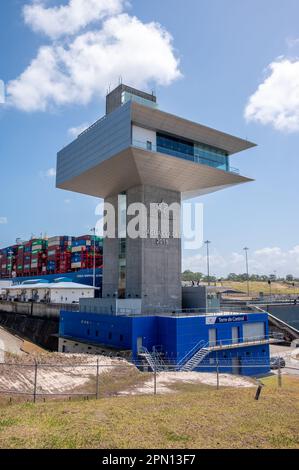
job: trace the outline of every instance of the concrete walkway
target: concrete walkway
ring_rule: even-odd
[[[270,345],[270,352],[271,356],[280,356],[284,358],[286,363],[286,367],[282,369],[282,373],[285,374],[294,375],[299,376],[299,359],[296,358],[296,356],[299,356],[299,348],[295,348],[286,346],[274,345]],[[277,373],[277,369],[271,372]]]

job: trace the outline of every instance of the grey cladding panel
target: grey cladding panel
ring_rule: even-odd
[[[131,145],[131,105],[128,103],[112,113],[59,152],[57,158],[57,184],[63,183],[69,179],[79,175],[113,156]]]

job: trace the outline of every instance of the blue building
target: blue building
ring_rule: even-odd
[[[159,353],[159,362],[174,366],[177,370],[190,371],[215,371],[218,362],[220,372],[247,375],[257,375],[269,372],[269,346],[268,315],[263,313],[221,313],[187,316],[181,315],[131,316],[102,315],[90,313],[77,313],[62,311],[60,319],[59,347],[61,352],[79,352],[78,346],[84,344],[90,349],[98,347],[110,348],[117,351],[131,351],[134,363],[146,358],[149,365],[153,365]]]

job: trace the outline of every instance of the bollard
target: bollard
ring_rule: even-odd
[[[256,392],[255,399],[256,400],[258,401],[260,397],[260,396],[263,386],[262,384],[259,384]]]
[[[280,358],[279,356],[278,369],[278,387],[281,388],[282,386],[282,380],[281,369]]]
[[[154,395],[157,395],[157,375],[156,366],[155,364],[154,371]]]

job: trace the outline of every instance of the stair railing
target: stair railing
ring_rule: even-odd
[[[185,365],[188,361],[190,359],[198,352],[205,347],[206,347],[210,344],[208,343],[207,343],[203,340],[202,340],[194,346],[177,364],[177,366],[179,369]]]

